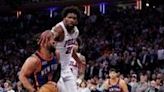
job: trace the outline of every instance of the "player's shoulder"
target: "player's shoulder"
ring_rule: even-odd
[[[64,31],[62,27],[62,25],[59,24],[55,25],[53,28],[52,26],[51,32],[55,33],[53,34],[56,35],[56,40],[58,41],[62,41],[64,38]]]
[[[60,25],[56,25],[54,26],[53,26],[51,30],[52,32],[56,32],[60,33],[64,32],[62,26]]]
[[[77,26],[74,27],[75,33],[75,34],[78,38],[79,34],[79,31],[77,27]]]
[[[30,64],[38,64],[40,60],[39,59],[37,56],[33,55],[29,57],[28,57],[25,62],[25,63]]]
[[[119,79],[119,84],[121,85],[125,85],[126,83],[123,79]]]

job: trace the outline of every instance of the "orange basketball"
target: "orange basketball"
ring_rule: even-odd
[[[53,84],[55,83],[49,82],[45,84],[40,88],[38,92],[58,92],[58,90],[57,85]]]

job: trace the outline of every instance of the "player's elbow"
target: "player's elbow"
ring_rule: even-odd
[[[19,77],[18,77],[21,83],[23,83],[23,82],[26,78],[26,76],[21,72],[20,71]]]
[[[21,83],[23,81],[24,77],[22,73],[20,73],[18,77]]]

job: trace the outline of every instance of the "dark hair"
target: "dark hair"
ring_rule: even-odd
[[[79,86],[81,87],[82,83],[85,83],[85,87],[87,87],[87,84],[85,80],[82,80],[82,81]]]
[[[119,69],[113,68],[112,68],[108,71],[112,72],[113,71],[117,73],[119,72]]]
[[[72,13],[76,14],[78,19],[80,18],[80,11],[78,7],[74,6],[70,6],[65,8],[64,9],[62,12],[62,17],[64,18],[69,14],[67,13]]]

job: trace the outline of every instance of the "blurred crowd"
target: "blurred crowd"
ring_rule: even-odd
[[[118,76],[126,81],[130,92],[164,92],[164,28],[164,11],[161,9],[148,9],[140,11],[136,10],[132,8],[125,9],[119,8],[113,8],[108,13],[103,15],[95,12],[91,16],[87,16],[82,14],[78,27],[80,31],[80,38],[82,39],[82,43],[80,47],[80,51],[86,58],[87,63],[86,68],[84,80],[78,84],[79,86],[79,92],[103,92],[103,81],[109,77],[109,71],[111,68],[115,68],[119,70]],[[35,45],[35,35],[47,29],[51,29],[51,27],[61,20],[59,13],[51,18],[50,19],[49,14],[43,14],[36,13],[34,14],[28,14],[20,16],[19,18],[15,16],[10,16],[0,17],[0,56],[0,92],[24,92],[25,90],[22,86],[18,79],[19,71],[26,58],[32,54],[36,50]]]

